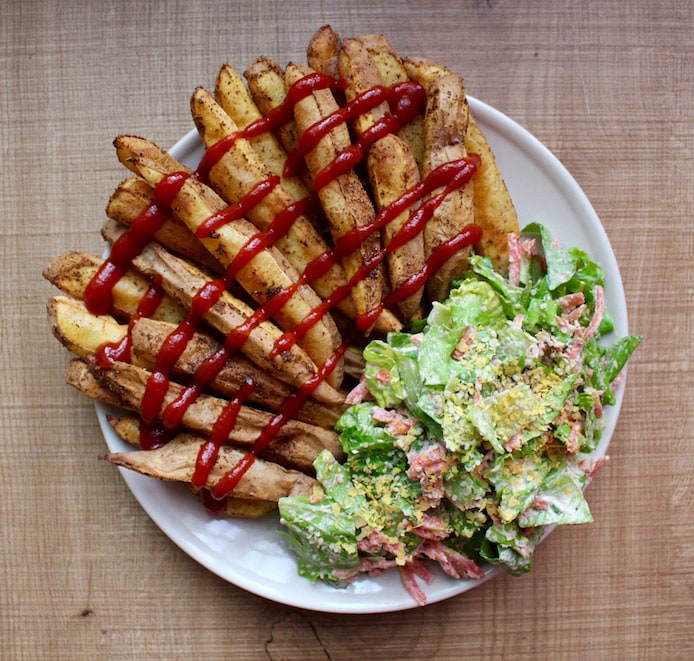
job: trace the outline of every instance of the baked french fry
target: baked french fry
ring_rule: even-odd
[[[483,230],[482,240],[475,246],[476,252],[490,258],[496,270],[504,274],[508,269],[508,237],[510,233],[519,234],[520,230],[517,213],[505,183],[497,165],[495,157],[482,131],[471,114],[465,141],[467,152],[479,154],[480,164],[474,177],[473,196],[474,220]]]
[[[516,211],[502,176],[497,166],[495,157],[483,133],[470,112],[464,139],[466,152],[477,154],[480,158],[480,164],[473,180],[473,206],[475,223],[483,229],[483,238],[475,248],[476,252],[489,257],[497,270],[504,273],[508,264],[508,233],[519,233],[519,225]],[[449,69],[431,60],[424,58],[406,58],[403,63],[409,75],[418,80],[424,85],[430,85],[441,79],[453,75]]]
[[[220,70],[217,77],[215,89],[215,97],[222,108],[242,131],[250,124],[263,118],[263,116],[253,100],[242,77],[230,65],[224,65]],[[262,162],[275,174],[281,177],[283,185],[292,195],[295,200],[300,200],[310,195],[309,190],[298,176],[284,177],[284,168],[288,155],[273,132],[265,131],[248,139]]]
[[[236,203],[257,186],[267,181],[272,174],[255,152],[246,138],[238,137],[210,171],[209,180],[211,185],[229,205]],[[319,258],[328,250],[328,246],[305,215],[298,215],[285,235],[277,239],[275,245],[298,272],[302,273],[312,261]],[[207,91],[199,87],[194,93],[191,103],[193,118],[203,140],[208,147],[231,135],[237,134],[239,129]],[[247,212],[247,217],[259,230],[266,230],[279,214],[283,213],[295,200],[280,182]],[[345,275],[341,267],[336,264],[324,275],[310,284],[321,297],[326,298],[339,287],[346,283]]]
[[[44,270],[43,274],[46,279],[66,294],[78,299],[83,299],[85,289],[104,261],[102,258],[80,252],[72,251],[55,258]],[[138,306],[150,287],[149,281],[133,269],[129,269],[113,288],[113,305],[115,313],[129,317],[137,312]],[[174,322],[178,322],[183,319],[185,313],[183,308],[170,297],[164,296],[151,318]]]
[[[244,72],[244,76],[247,80],[250,94],[256,105],[263,115],[267,115],[273,110],[282,106],[286,98],[287,92],[285,84],[284,72],[281,66],[269,57],[261,56],[252,63],[248,69]],[[274,131],[287,153],[293,153],[298,145],[298,128],[292,118]]]
[[[114,392],[96,378],[90,370],[88,365],[84,360],[77,358],[73,358],[68,364],[66,371],[65,380],[67,384],[75,388],[80,392],[96,402],[120,408],[126,408],[125,402]]]
[[[97,316],[90,313],[81,301],[66,296],[57,296],[50,299],[47,306],[49,321],[54,334],[64,346],[77,356],[85,358],[94,354],[98,348],[107,343],[117,343],[123,340],[129,331],[127,325],[119,324],[113,317],[106,315]]]
[[[329,25],[324,25],[313,34],[311,39],[307,48],[307,65],[314,70],[327,74],[335,78],[339,77],[338,55],[341,48],[341,41],[337,32]]]
[[[258,463],[262,472],[255,472],[255,476],[259,479],[263,490],[248,491],[248,483],[239,487],[247,492],[244,497],[236,489],[219,504],[223,509],[216,511],[216,516],[252,518],[263,516],[277,509],[277,501],[263,498],[279,489],[282,494],[290,485],[292,489],[286,493],[298,494],[300,490],[310,487],[309,492],[313,487],[312,478],[302,473],[295,475],[296,471],[285,469],[277,464],[257,458],[254,463]],[[141,436],[140,428],[141,422],[136,416],[107,416],[107,420],[119,438],[139,449]],[[176,435],[173,441],[178,442],[186,438],[192,443],[205,441],[204,437],[187,432]],[[222,462],[226,461],[229,447],[222,450]],[[145,458],[135,458],[135,463],[148,462]],[[160,465],[162,458],[161,456],[154,460],[154,465]],[[223,470],[223,463],[217,467]],[[287,475],[289,475],[289,484],[287,484]],[[191,491],[196,491],[191,484]],[[294,479],[296,484],[291,486]],[[216,475],[212,473],[213,480]]]
[[[377,66],[384,85],[389,86],[408,81],[410,78],[402,60],[388,39],[383,34],[365,34],[355,38],[368,52]],[[402,126],[397,134],[409,148],[420,168],[422,164],[424,148],[423,141],[423,114],[419,114],[409,122]]]
[[[170,215],[155,233],[153,238],[159,243],[175,254],[201,266],[214,273],[219,273],[223,270],[222,266],[183,222]],[[133,223],[154,201],[152,187],[143,179],[139,177],[130,177],[120,183],[111,196],[106,208],[106,213],[108,217],[127,227],[131,227]]]
[[[254,388],[248,398],[249,402],[258,404],[270,410],[277,411],[286,398],[291,394],[292,390],[286,385],[258,367],[239,353],[231,357],[209,385],[210,392],[232,398],[249,379],[254,383]],[[134,324],[131,333],[133,353],[142,364],[152,366],[161,346],[173,329],[173,325],[142,318]],[[220,349],[219,342],[209,334],[199,332],[194,334],[174,367],[174,374],[193,376],[204,360],[215,353]],[[333,426],[342,410],[342,406],[324,406],[310,398],[296,414],[296,418],[305,422],[329,428]]]
[[[274,344],[283,335],[278,327],[269,321],[260,321],[241,337],[239,350],[257,365],[282,381],[296,387],[300,387],[317,372],[317,368],[311,358],[296,344],[279,355],[273,355]],[[163,289],[186,309],[190,309],[193,299],[202,288],[210,285],[211,279],[197,268],[175,256],[156,244],[149,244],[133,261],[134,266],[147,276],[161,278]],[[253,309],[228,291],[223,291],[214,304],[202,317],[225,336],[233,332],[253,316]],[[317,400],[333,405],[342,403],[345,396],[323,380],[313,392]]]
[[[350,170],[333,178],[320,188],[318,195],[328,220],[333,237],[336,242],[354,229],[371,223],[375,215],[374,208],[364,187],[354,171]],[[313,177],[332,163],[339,153],[351,145],[348,127],[340,123],[329,131],[304,158]],[[317,90],[300,100],[294,107],[295,120],[301,133],[339,109],[330,89]],[[362,315],[380,305],[384,292],[383,268],[374,269],[352,288],[352,296],[358,315]],[[379,232],[373,232],[353,253],[343,258],[342,263],[348,278],[354,276],[366,261],[380,250]],[[310,67],[290,63],[285,71],[286,85],[291,85],[311,73]],[[385,310],[381,315],[382,322],[392,324],[390,330],[397,330],[402,326],[394,315]]]
[[[192,482],[198,456],[206,438],[194,434],[180,433],[162,447],[151,450],[130,451],[107,454],[104,458],[114,464],[161,480],[188,483]],[[244,499],[277,502],[280,498],[291,495],[309,495],[316,484],[316,480],[301,471],[286,468],[272,462],[257,457],[241,478],[233,492],[235,497]],[[208,477],[206,488],[212,488],[246,456],[247,452],[231,446],[220,446],[217,459]]]
[[[90,358],[102,346],[107,343],[117,345],[130,333],[131,360],[134,364],[149,368],[154,367],[159,350],[166,340],[177,328],[176,324],[158,321],[144,317],[134,320],[130,326],[119,323],[108,315],[95,316],[90,313],[81,301],[63,296],[56,296],[49,300],[48,307],[49,320],[54,334],[65,347],[81,358]],[[227,362],[209,385],[209,391],[228,398],[233,397],[249,379],[253,381],[255,387],[248,398],[249,402],[258,404],[270,410],[277,411],[292,391],[288,386],[269,375],[240,354],[235,354]],[[212,335],[202,332],[195,332],[174,366],[172,375],[191,378],[203,362],[220,349],[220,344]],[[342,410],[342,406],[324,406],[310,398],[296,414],[296,418],[305,422],[329,428],[333,426]]]
[[[238,270],[235,279],[258,304],[263,305],[275,294],[283,290],[291,290],[299,280],[299,275],[278,249],[271,246],[257,252],[246,266]],[[171,162],[167,154],[151,142],[132,136],[120,136],[115,142],[120,159],[128,167],[139,174],[154,188],[164,177],[177,171],[177,163]],[[210,217],[223,212],[228,206],[215,192],[191,176],[184,183],[171,203],[171,211],[193,232],[198,231]],[[199,239],[224,267],[229,267],[250,240],[258,234],[257,228],[243,217],[221,225],[211,235]],[[318,367],[327,361],[340,343],[341,338],[329,313],[319,319],[298,342]],[[322,301],[309,285],[298,286],[285,303],[274,312],[273,318],[284,331],[291,331]],[[338,363],[327,379],[332,386],[339,387],[342,380],[342,364]]]
[[[371,186],[371,192],[379,211],[398,199],[409,189],[420,181],[419,170],[415,157],[405,142],[396,135],[388,134],[376,141],[370,148],[366,160],[367,170]],[[339,54],[339,73],[347,82],[345,93],[348,102],[376,86],[383,86],[384,82],[376,63],[368,51],[357,39],[346,39]],[[399,249],[389,253],[386,259],[388,277],[391,289],[396,289],[424,267],[424,240],[421,232]],[[354,130],[359,136],[372,127],[388,113],[388,105],[383,103],[354,119]],[[398,304],[401,317],[407,324],[421,315],[420,306],[423,288]],[[382,243],[386,247],[408,219],[412,209],[407,209],[382,228]]]
[[[408,72],[426,89],[427,101],[424,119],[424,157],[422,167],[424,177],[441,164],[464,158],[467,154],[464,141],[468,126],[469,110],[462,79],[455,74],[441,75],[429,75],[429,68],[420,69],[409,67]],[[473,193],[473,181],[463,187],[450,192],[439,205],[426,226],[424,232],[425,253],[428,257],[441,244],[460,233],[465,226],[474,222]],[[427,282],[427,293],[432,300],[441,300],[447,296],[452,279],[461,276],[467,266],[471,248],[465,248],[449,258]],[[434,191],[434,195],[441,191]]]
[[[278,429],[262,455],[284,465],[310,473],[314,459],[323,449],[327,449],[338,458],[344,457],[336,432],[292,419]],[[89,366],[95,375],[104,385],[115,393],[127,409],[140,411],[151,371],[117,360],[110,368],[104,369],[95,364]],[[212,434],[214,426],[229,402],[224,399],[202,394],[184,412],[181,423],[184,428],[208,436]],[[228,442],[241,447],[251,447],[272,419],[274,415],[243,404],[239,409],[235,424],[228,434]],[[183,393],[183,386],[170,381],[159,413],[160,417],[169,405]]]

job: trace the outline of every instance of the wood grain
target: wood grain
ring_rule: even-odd
[[[2,333],[0,483],[0,657],[4,659],[186,658],[281,659],[694,659],[692,483],[694,438],[688,418],[693,387],[692,310],[694,90],[692,70],[692,3],[656,0],[626,3],[492,0],[442,3],[402,2],[270,2],[50,3],[4,2],[0,24],[0,117],[3,169],[0,181],[3,227],[0,289]],[[143,135],[167,148],[192,127],[187,104],[195,85],[213,86],[218,67],[226,61],[241,70],[262,53],[284,62],[301,60],[312,31],[329,21],[344,35],[383,30],[401,52],[437,58],[464,77],[468,92],[507,113],[540,138],[570,169],[600,214],[620,264],[633,332],[646,336],[629,370],[626,396],[608,464],[588,490],[595,524],[557,531],[540,549],[532,574],[520,578],[498,578],[465,595],[415,611],[377,616],[335,616],[293,609],[259,598],[220,580],[181,552],[146,516],[112,467],[96,460],[104,448],[92,405],[62,383],[67,357],[49,333],[44,303],[53,290],[39,275],[50,258],[67,249],[101,252],[100,228],[108,195],[123,176],[110,142],[121,132]]]

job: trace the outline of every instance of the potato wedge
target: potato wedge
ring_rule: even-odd
[[[186,483],[191,484],[200,450],[206,439],[196,434],[180,433],[161,447],[152,450],[109,453],[104,458],[114,464],[162,480]],[[316,484],[316,480],[302,472],[292,469],[288,469],[272,462],[257,457],[241,478],[234,490],[234,497],[244,499],[277,502],[280,498],[292,495],[309,495]],[[216,462],[209,475],[206,487],[213,488],[222,477],[231,470],[246,456],[247,452],[231,446],[221,446]]]
[[[240,354],[232,356],[209,385],[209,391],[229,398],[235,395],[250,378],[256,386],[248,397],[248,401],[277,412],[280,406],[292,391],[288,386],[261,369]],[[173,325],[142,318],[134,324],[131,333],[134,356],[145,366],[153,366],[160,348],[166,338],[173,331]],[[216,353],[221,345],[213,336],[199,332],[194,335],[174,367],[174,374],[192,376],[205,360]],[[324,406],[310,398],[297,413],[296,418],[302,421],[328,428],[333,426],[344,407],[340,405]]]
[[[388,86],[404,82],[410,79],[402,59],[398,54],[388,39],[383,34],[364,34],[355,38],[368,52],[375,63],[378,69],[384,84]],[[407,145],[421,170],[424,150],[423,137],[423,114],[421,114],[400,128],[398,135]]]
[[[508,269],[508,237],[511,233],[520,234],[517,212],[497,164],[495,157],[482,131],[471,114],[465,139],[466,150],[470,153],[477,153],[480,157],[480,164],[474,177],[473,196],[474,220],[483,230],[482,240],[475,246],[476,252],[490,258],[496,270],[504,274]]]
[[[519,226],[517,213],[497,164],[493,153],[483,133],[470,112],[464,139],[466,152],[477,154],[480,158],[480,164],[473,180],[473,206],[475,223],[483,228],[483,238],[475,248],[476,252],[489,257],[498,271],[505,272],[508,264],[508,233],[519,233]],[[406,58],[403,63],[409,75],[424,85],[429,85],[452,74],[449,69],[431,60],[424,58]]]
[[[324,25],[313,34],[311,39],[307,48],[307,65],[314,70],[327,74],[335,78],[339,78],[339,72],[338,57],[341,47],[341,41],[337,32],[329,25]]]
[[[424,119],[424,143],[423,176],[427,175],[437,167],[445,163],[461,159],[467,156],[464,141],[469,119],[469,110],[462,79],[455,74],[429,77],[428,70],[412,70],[410,75],[415,75],[427,92],[427,102]],[[465,226],[474,222],[473,193],[473,180],[463,187],[449,193],[437,208],[424,230],[425,253],[428,257],[439,246],[460,233]],[[452,279],[461,276],[468,264],[471,248],[464,248],[448,259],[427,282],[427,292],[431,300],[441,300],[447,296]],[[433,191],[434,195],[441,191]]]
[[[219,273],[223,272],[223,267],[205,247],[189,228],[177,218],[170,216],[164,222],[161,227],[154,235],[154,239],[173,253],[201,266],[213,273]],[[149,205],[154,203],[152,187],[143,179],[139,177],[130,177],[120,183],[111,196],[106,208],[106,213],[108,217],[127,227],[131,226],[138,217]]]
[[[379,211],[398,199],[410,188],[417,184],[420,179],[418,166],[415,157],[405,142],[396,135],[388,134],[372,144],[367,155],[366,164],[373,198]],[[338,57],[340,74],[347,82],[345,93],[349,102],[374,87],[383,86],[384,82],[376,63],[368,51],[357,39],[346,39]],[[386,259],[388,277],[391,289],[395,289],[421,270],[424,265],[424,239],[421,233],[399,249],[389,253]],[[387,103],[382,103],[354,120],[354,129],[357,135],[361,135],[381,120],[389,110]],[[401,318],[408,324],[414,319],[421,316],[420,305],[423,289],[397,304]],[[411,210],[406,210],[382,228],[382,245],[387,246],[409,218]]]
[[[95,316],[88,311],[82,302],[68,297],[56,296],[48,302],[48,313],[53,332],[63,345],[80,358],[90,358],[105,343],[119,344],[130,332],[131,360],[133,364],[149,368],[154,367],[159,350],[169,335],[176,330],[177,325],[141,317],[133,322],[129,330],[128,325],[120,324],[110,316]],[[277,412],[282,403],[292,392],[291,388],[269,375],[239,353],[229,359],[209,385],[209,391],[228,398],[232,398],[250,378],[256,386],[247,401]],[[196,332],[174,366],[173,375],[191,378],[203,362],[219,350],[220,343],[208,333]],[[328,428],[332,427],[344,406],[324,406],[313,400],[308,400],[295,416],[299,420]]]
[[[273,355],[273,347],[283,334],[279,328],[269,321],[248,322],[254,315],[253,309],[227,291],[223,291],[212,306],[204,313],[203,318],[226,337],[244,324],[250,324],[248,331],[237,336],[240,345],[239,350],[258,366],[289,385],[300,388],[317,370],[316,365],[304,351],[296,345],[278,355]],[[156,244],[148,244],[133,263],[138,270],[148,276],[161,278],[163,289],[188,311],[199,291],[210,286],[213,280],[195,267],[175,256]],[[345,396],[323,380],[314,391],[314,398],[330,404],[341,404]]]
[[[55,258],[44,270],[43,274],[46,279],[66,294],[78,299],[83,299],[85,289],[104,261],[102,258],[80,252],[72,251]],[[150,287],[149,281],[132,268],[120,279],[113,289],[114,301],[114,313],[129,317],[135,314],[142,299]],[[173,322],[178,322],[184,318],[185,310],[170,297],[165,296],[151,318]]]
[[[266,56],[261,56],[253,62],[249,68],[244,72],[244,76],[247,80],[250,94],[256,105],[263,115],[267,115],[272,111],[283,106],[287,93],[283,69],[278,63]],[[288,154],[294,152],[298,145],[298,128],[292,118],[274,131]]]
[[[221,107],[238,127],[242,130],[252,123],[261,119],[263,116],[253,100],[241,75],[229,65],[224,65],[220,70],[217,77],[215,88],[215,98]],[[281,177],[283,185],[297,201],[309,196],[310,192],[298,176],[284,177],[284,168],[288,155],[273,132],[263,132],[258,135],[247,138],[262,162],[266,165],[271,172]]]
[[[318,195],[329,222],[333,238],[336,242],[354,229],[372,223],[375,211],[368,195],[356,173],[351,170],[336,177],[320,188]],[[332,163],[339,153],[351,145],[348,129],[343,123],[329,131],[304,158],[313,177]],[[301,134],[317,122],[339,109],[330,89],[315,91],[299,101],[294,108],[295,120]],[[359,316],[378,307],[384,294],[384,282],[383,268],[374,269],[352,288],[352,297]],[[362,242],[360,248],[342,259],[347,278],[352,278],[367,260],[380,250],[379,232],[374,232]],[[292,85],[311,72],[310,67],[290,63],[285,72],[287,86]],[[397,330],[402,326],[394,315],[385,310],[381,315],[381,322],[391,324],[390,330]]]
[[[278,249],[271,246],[257,252],[245,266],[237,270],[235,279],[256,302],[262,305],[283,290],[292,293],[284,304],[275,310],[272,317],[283,330],[291,331],[322,301],[309,285],[297,285],[300,276]],[[195,234],[212,217],[225,212],[227,205],[215,192],[195,178],[189,177],[171,203],[171,212]],[[159,147],[144,139],[131,136],[120,136],[116,141],[119,157],[130,168],[138,173],[153,187],[160,183],[165,176],[178,171],[177,166]],[[200,239],[203,244],[225,268],[230,267],[249,241],[258,235],[258,229],[244,218],[237,218],[220,226],[210,234]],[[326,362],[341,342],[340,335],[329,313],[317,321],[300,340],[299,344],[319,367]],[[343,373],[342,364],[338,363],[327,379],[329,384],[339,388]]]
[[[114,318],[107,315],[93,316],[81,301],[72,298],[61,296],[57,296],[50,299],[47,306],[49,321],[54,334],[64,346],[77,356],[84,358],[92,355],[105,343],[117,343],[123,340],[129,331],[127,325],[119,324]]]
[[[97,402],[122,409],[127,407],[126,403],[113,391],[95,377],[86,361],[78,358],[74,358],[69,362],[66,370],[65,379],[66,383],[91,399]]]
[[[240,136],[209,171],[210,185],[230,204],[236,203],[255,188],[268,180],[272,174],[255,152],[247,139]],[[275,245],[299,273],[303,273],[308,265],[327,251],[328,246],[305,215],[298,215],[285,235],[275,240]],[[207,91],[199,87],[194,94],[191,103],[193,118],[203,140],[208,147],[227,137],[238,133],[238,128]],[[247,213],[247,217],[259,230],[266,230],[274,220],[296,201],[280,182]],[[321,297],[326,298],[339,287],[346,283],[345,273],[337,263],[321,277],[312,282],[311,286]]]
[[[344,457],[336,432],[295,420],[288,420],[276,433],[262,455],[284,465],[310,473],[314,459],[323,449],[327,449],[338,458]],[[89,365],[98,379],[118,396],[127,409],[141,411],[144,395],[151,372],[131,364],[117,361],[111,368],[104,369],[95,364]],[[215,424],[229,402],[215,396],[201,395],[186,410],[182,418],[183,428],[208,436],[212,433]],[[235,426],[229,431],[228,442],[238,446],[250,448],[273,418],[273,414],[244,405],[240,408]],[[182,385],[170,382],[159,412],[159,417],[163,416],[168,406],[177,400],[184,389]]]

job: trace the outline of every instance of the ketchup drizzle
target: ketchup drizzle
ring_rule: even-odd
[[[313,282],[354,250],[369,236],[428,195],[432,195],[418,207],[385,248],[370,257],[350,280],[312,310],[296,328],[283,334],[275,344],[271,358],[289,350],[335,305],[348,296],[355,285],[394,251],[421,232],[438,205],[452,191],[465,185],[476,172],[480,160],[474,156],[444,164],[376,215],[371,223],[347,232],[333,247],[308,264],[296,283],[275,293],[241,324],[226,335],[224,343],[197,368],[189,385],[161,412],[169,387],[170,375],[204,316],[218,301],[243,267],[250,263],[256,255],[285,235],[299,216],[307,213],[314,201],[309,197],[292,204],[278,214],[266,229],[249,238],[221,276],[204,284],[192,299],[188,314],[162,343],[140,404],[142,449],[160,447],[170,439],[190,406],[217,376],[231,355],[243,346],[253,329],[274,315],[301,286]],[[207,148],[195,173],[176,172],[166,176],[154,188],[154,200],[113,244],[111,251],[85,290],[85,305],[94,314],[108,314],[113,306],[113,288],[168,217],[170,207],[189,176],[207,183],[210,172],[239,139],[248,138],[276,129],[292,119],[295,105],[315,91],[323,89],[342,90],[345,82],[315,71],[290,86],[285,101],[266,115]],[[295,176],[303,159],[333,128],[387,102],[389,110],[314,178],[314,192],[320,189],[361,162],[374,142],[398,130],[423,109],[427,97],[420,83],[409,81],[388,87],[380,86],[369,89],[309,128],[300,137],[296,151],[288,155],[283,176]],[[252,381],[246,382],[228,402],[199,451],[192,480],[208,510],[221,511],[224,501],[256,459],[268,446],[280,428],[296,414],[338,364],[350,344],[346,339],[304,384],[287,397],[241,461],[208,491],[205,486],[219,453],[235,424],[242,406],[255,387]],[[355,320],[361,331],[370,327],[384,308],[390,308],[422,287],[430,275],[458,250],[480,240],[481,228],[471,225],[433,251],[423,269],[387,295],[380,305]],[[276,175],[256,185],[238,201],[207,219],[195,232],[200,239],[212,236],[220,227],[243,217],[272,192],[281,180]],[[130,320],[127,335],[120,343],[105,344],[96,351],[100,366],[108,367],[118,360],[131,360],[131,330],[139,318],[152,315],[164,296],[160,281],[155,280]]]
[[[99,366],[104,369],[111,368],[116,361],[130,362],[132,346],[132,330],[139,319],[152,317],[164,297],[164,292],[161,286],[161,277],[156,277],[141,299],[135,312],[129,321],[127,331],[123,338],[117,342],[106,342],[97,348],[95,355]]]

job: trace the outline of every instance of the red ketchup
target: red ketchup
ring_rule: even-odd
[[[221,346],[202,363],[178,396],[167,403],[171,373],[203,318],[235,280],[238,272],[258,254],[287,233],[298,217],[308,212],[313,202],[310,197],[292,204],[278,214],[270,225],[249,239],[222,275],[206,284],[194,295],[188,314],[163,342],[141,400],[141,445],[145,450],[160,447],[178,431],[190,406],[214,380],[230,357],[243,346],[253,329],[279,311],[299,287],[319,279],[370,236],[413,205],[420,204],[386,247],[369,258],[344,286],[339,288],[308,314],[296,328],[283,334],[273,348],[274,355],[290,349],[328,312],[350,294],[353,287],[389,255],[420,233],[446,195],[468,183],[480,163],[475,155],[441,165],[382,211],[367,225],[353,229],[307,266],[296,283],[275,293],[247,319],[228,334]],[[423,109],[427,97],[420,84],[410,81],[389,87],[377,86],[363,93],[301,134],[297,150],[287,158],[284,176],[295,176],[303,159],[332,128],[353,119],[385,102],[389,110],[313,179],[316,192],[361,162],[375,141],[400,129]],[[280,428],[295,415],[335,368],[350,344],[345,340],[305,384],[286,398],[243,459],[208,490],[206,486],[222,445],[226,443],[244,402],[254,390],[253,381],[247,382],[231,397],[199,451],[192,481],[208,511],[223,512],[224,502],[256,459],[272,441]],[[108,314],[113,308],[113,288],[169,216],[171,205],[190,174],[178,172],[166,176],[154,189],[154,200],[113,244],[111,252],[85,290],[85,303],[93,314]],[[291,85],[284,103],[242,130],[225,137],[207,149],[193,177],[203,181],[238,139],[252,137],[278,128],[293,118],[294,105],[318,89],[342,90],[344,83],[322,73],[312,73]],[[422,287],[431,274],[456,252],[479,241],[482,229],[472,224],[433,251],[421,271],[389,293],[380,305],[355,320],[360,331],[369,328],[384,309],[390,309]],[[243,217],[279,184],[279,177],[273,176],[255,186],[238,201],[207,219],[197,230],[197,237],[206,238],[225,224]],[[96,353],[102,368],[130,358],[130,332],[137,320],[153,314],[163,298],[161,283],[155,280],[131,319],[126,337],[118,343],[102,345]]]

